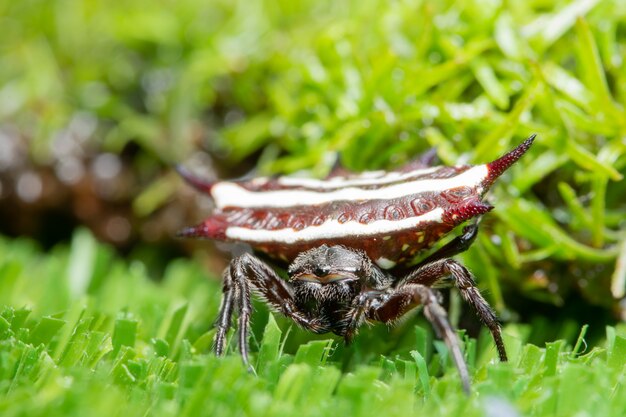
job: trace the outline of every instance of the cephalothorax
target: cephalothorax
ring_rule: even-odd
[[[455,285],[493,335],[501,361],[507,359],[499,324],[494,313],[477,289],[471,273],[451,257],[466,250],[476,238],[478,217],[494,208],[481,200],[496,179],[528,150],[534,139],[534,134],[513,150],[493,162],[474,166],[431,166],[422,159],[393,172],[335,173],[322,180],[287,177],[259,178],[243,181],[205,182],[181,169],[182,176],[197,189],[210,194],[217,205],[212,215],[199,225],[183,230],[179,235],[249,243],[256,250],[288,264],[288,282],[280,278],[269,265],[254,255],[246,254],[233,259],[224,273],[223,299],[216,325],[215,353],[223,354],[233,312],[238,311],[238,343],[244,362],[248,363],[247,343],[251,311],[250,292],[256,292],[275,310],[290,318],[299,325],[316,333],[334,332],[349,342],[363,323],[375,321],[392,323],[414,307],[423,306],[425,315],[445,342],[460,373],[464,388],[469,390],[469,377],[456,336],[432,286]],[[471,219],[462,233],[413,267],[406,267],[417,253],[429,247],[457,226]]]

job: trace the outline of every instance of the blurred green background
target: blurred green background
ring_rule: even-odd
[[[6,236],[4,262],[43,257],[53,263],[74,239],[68,263],[81,258],[79,247],[99,247],[84,295],[100,298],[100,284],[108,279],[107,260],[121,258],[158,283],[168,274],[175,258],[192,256],[215,281],[229,258],[209,243],[181,242],[172,237],[179,228],[199,221],[210,209],[210,201],[186,187],[172,169],[179,162],[207,178],[229,178],[253,171],[260,175],[301,171],[322,178],[338,160],[353,171],[396,167],[434,146],[442,164],[482,163],[495,158],[534,132],[539,136],[530,152],[497,183],[489,198],[497,208],[483,219],[479,239],[461,258],[477,276],[481,288],[506,323],[530,323],[524,339],[540,344],[560,337],[574,344],[581,324],[589,323],[589,340],[602,338],[605,325],[614,325],[626,319],[626,113],[626,2],[615,0],[533,0],[521,2],[500,0],[427,1],[213,0],[108,1],[88,0],[0,0],[0,233]],[[71,291],[54,300],[14,289],[5,293],[4,304],[18,308],[26,304],[40,315],[55,314],[71,306]],[[452,298],[453,316],[475,336],[477,324]],[[212,303],[192,334],[199,337],[215,312],[218,295],[211,294]],[[110,312],[125,308],[121,300],[108,306],[104,297],[98,309]],[[23,258],[8,249],[28,246]],[[94,243],[91,234],[114,249]]]
[[[626,411],[624,376],[626,301],[626,34],[626,2],[619,0],[441,0],[368,1],[282,0],[124,0],[0,0],[0,412],[3,416],[254,415],[408,415],[418,410],[425,415],[624,415]],[[211,209],[211,201],[188,188],[172,169],[179,162],[208,179],[298,172],[321,178],[338,162],[355,171],[394,168],[434,146],[441,164],[483,163],[495,158],[534,132],[538,138],[529,153],[496,183],[489,198],[496,208],[483,219],[478,240],[460,259],[476,274],[480,288],[502,318],[511,363],[497,363],[492,343],[454,291],[448,299],[453,323],[479,339],[462,339],[477,396],[464,397],[446,352],[423,319],[411,319],[393,330],[380,326],[365,330],[350,349],[310,335],[271,315],[257,302],[251,346],[259,377],[248,374],[235,354],[219,361],[209,353],[220,292],[219,276],[230,255],[210,242],[175,240],[176,230],[201,220]]]
[[[230,177],[254,170],[262,174],[309,170],[312,176],[323,176],[338,158],[346,167],[357,170],[395,167],[434,145],[443,164],[488,162],[533,132],[539,135],[534,149],[497,185],[492,197],[497,209],[485,219],[482,237],[465,259],[490,292],[501,315],[510,303],[519,314],[528,315],[527,298],[540,301],[532,309],[554,306],[590,314],[579,303],[605,308],[604,320],[621,318],[625,268],[615,269],[618,253],[624,258],[625,187],[622,178],[626,168],[624,104],[626,100],[625,31],[626,4],[619,1],[440,2],[198,1],[23,1],[0,4],[2,35],[0,54],[0,230],[10,236],[31,235],[46,248],[69,240],[76,226],[87,225],[99,239],[116,245],[123,252],[162,261],[185,253],[172,238],[176,230],[201,218],[210,209],[207,201],[195,198],[172,171],[173,164],[184,163],[207,178]]]

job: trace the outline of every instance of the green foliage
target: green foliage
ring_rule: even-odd
[[[292,336],[284,322],[277,323],[270,314],[254,359],[256,375],[248,373],[237,354],[218,359],[207,352],[210,323],[219,305],[219,282],[209,279],[192,261],[174,261],[160,283],[155,284],[138,261],[128,265],[110,254],[107,248],[95,243],[89,235],[80,231],[70,249],[58,248],[50,255],[43,255],[26,240],[0,240],[0,268],[16,270],[10,283],[2,279],[0,322],[0,411],[3,416],[118,416],[125,415],[190,416],[264,415],[268,416],[385,415],[491,415],[568,416],[577,413],[618,417],[626,412],[626,388],[623,383],[626,349],[626,329],[607,328],[607,340],[597,347],[585,346],[584,328],[574,346],[561,339],[541,347],[525,343],[525,327],[512,325],[505,327],[506,341],[511,354],[510,363],[499,363],[488,335],[477,345],[475,340],[465,338],[465,350],[473,381],[473,393],[467,398],[462,392],[456,369],[452,366],[442,343],[437,341],[433,352],[430,332],[409,322],[402,330],[408,339],[391,337],[385,328],[365,330],[352,347],[339,349],[336,340],[310,340],[291,350],[283,343]],[[93,275],[86,274],[87,285],[73,293],[72,271],[78,261],[72,254],[83,244],[89,244],[95,258],[108,257],[110,278],[94,286]],[[389,339],[396,339],[393,348],[384,348]],[[350,353],[361,359],[350,360]]]
[[[181,161],[199,146],[217,152],[231,167],[246,159],[258,160],[260,171],[270,173],[309,170],[312,175],[324,175],[337,158],[354,170],[397,166],[433,145],[443,163],[487,162],[532,133],[539,134],[534,148],[492,192],[496,208],[482,229],[502,237],[496,243],[484,236],[466,257],[488,281],[500,314],[506,311],[501,285],[560,306],[572,290],[581,291],[587,300],[613,309],[626,292],[626,269],[614,268],[617,258],[626,256],[623,231],[626,159],[625,133],[626,77],[624,69],[626,8],[620,0],[513,2],[475,0],[371,2],[232,0],[132,1],[121,2],[28,0],[1,4],[4,48],[0,48],[0,114],[26,143],[34,160],[44,164],[59,154],[57,139],[64,134],[85,135],[83,147],[120,153],[131,142],[139,149],[133,161],[136,177],[155,181],[136,197],[135,213],[147,217],[165,203],[181,187],[174,175],[160,176],[158,167]],[[547,262],[547,279],[537,279]],[[509,277],[504,284],[494,277]]]
[[[322,177],[337,159],[354,170],[395,167],[434,145],[443,164],[489,161],[533,132],[539,137],[531,152],[498,183],[490,197],[497,209],[484,220],[478,242],[463,257],[501,316],[511,323],[521,316],[532,325],[506,325],[510,364],[498,364],[489,338],[465,339],[465,350],[474,380],[473,396],[465,399],[444,347],[412,319],[397,329],[374,328],[364,331],[351,348],[305,334],[262,311],[255,316],[253,346],[258,376],[248,374],[235,354],[219,360],[208,354],[221,289],[197,264],[179,259],[169,264],[163,276],[149,277],[150,268],[140,261],[125,262],[82,230],[75,233],[70,248],[58,247],[45,255],[28,240],[0,240],[0,412],[3,416],[94,415],[478,415],[625,415],[626,399],[623,382],[626,341],[623,327],[601,327],[611,312],[622,311],[626,288],[625,183],[626,163],[626,70],[626,3],[620,0],[464,1],[199,0],[110,2],[95,0],[26,0],[0,2],[0,128],[1,140],[16,138],[36,164],[54,166],[54,158],[63,158],[58,139],[68,134],[80,137],[81,153],[130,151],[135,177],[153,184],[137,194],[133,210],[140,216],[150,216],[181,188],[174,175],[160,175],[158,170],[202,147],[224,157],[227,165],[253,160],[264,173],[307,171]],[[519,294],[559,308],[580,321],[533,317],[533,310],[518,305]],[[610,313],[592,314],[571,301],[573,292]],[[575,337],[583,322],[590,322],[595,346],[587,347],[584,336]]]

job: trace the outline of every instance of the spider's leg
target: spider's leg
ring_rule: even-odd
[[[444,277],[451,276],[454,280],[454,284],[459,290],[462,296],[475,310],[478,316],[483,323],[490,331],[495,342],[498,352],[501,361],[507,361],[507,356],[501,333],[501,328],[494,311],[480,293],[476,285],[472,274],[463,265],[456,261],[451,259],[441,259],[430,263],[419,266],[411,272],[400,281],[399,287],[409,284],[420,284],[429,287],[434,285]]]
[[[231,325],[232,315],[235,305],[238,311],[238,331],[239,347],[244,363],[249,367],[247,338],[249,331],[249,323],[251,312],[250,290],[246,278],[246,274],[242,269],[246,267],[240,261],[241,258],[235,258],[223,273],[223,296],[220,309],[216,323],[217,330],[214,341],[214,350],[216,355],[220,356],[224,353],[224,349],[226,341],[226,335]]]
[[[214,350],[216,355],[220,356],[223,354],[226,341],[226,335],[231,325],[232,315],[235,302],[235,291],[231,277],[231,269],[229,265],[223,273],[223,295],[219,312],[215,325],[216,329],[216,332],[214,340]]]
[[[435,291],[424,285],[411,283],[407,283],[393,290],[393,292],[387,294],[376,302],[371,302],[368,314],[369,318],[388,323],[396,320],[410,310],[422,304],[424,308],[424,314],[433,326],[438,336],[442,338],[448,347],[450,353],[460,375],[464,391],[469,394],[470,388],[469,373],[459,345],[458,339],[448,320],[446,311],[439,303]]]
[[[424,265],[443,259],[450,258],[467,250],[468,250],[476,238],[478,233],[478,223],[471,223],[464,227],[461,235],[457,236],[449,242],[418,263],[416,266],[418,268]]]
[[[363,269],[367,269],[369,273],[367,277],[364,281],[368,290],[360,293],[353,301],[343,321],[342,335],[346,344],[350,344],[357,332],[359,327],[364,324],[367,318],[367,313],[374,307],[379,306],[389,294],[389,290],[396,279],[391,275],[383,271],[374,263],[364,255],[363,260],[364,264]]]
[[[252,370],[249,364],[248,349],[249,324],[252,311],[250,288],[247,281],[251,278],[245,271],[246,265],[241,262],[233,262],[231,265],[232,276],[237,289],[236,291],[238,298],[238,310],[239,314],[238,319],[238,345],[244,363]],[[242,259],[237,257],[237,260]]]
[[[346,316],[345,321],[345,326],[343,330],[343,336],[346,344],[350,344],[357,332],[359,327],[364,323],[370,310],[374,306],[380,305],[381,301],[380,298],[385,296],[385,294],[378,291],[370,291],[361,293],[357,298],[354,299],[351,307]]]
[[[299,325],[314,332],[323,332],[328,331],[326,324],[317,319],[310,318],[298,309],[294,299],[293,292],[289,283],[280,278],[271,267],[253,255],[244,254],[232,260],[229,266],[224,273],[224,296],[216,325],[217,329],[215,340],[215,354],[220,355],[224,353],[225,336],[229,328],[233,309],[233,301],[235,301],[238,313],[238,334],[239,348],[244,362],[249,366],[248,351],[249,321],[252,313],[251,292],[254,291],[260,295],[273,310],[277,311],[290,318]]]

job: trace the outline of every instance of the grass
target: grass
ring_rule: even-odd
[[[395,2],[269,1],[164,1],[146,11],[145,0],[132,0],[125,3],[29,0],[2,4],[6,47],[0,49],[1,113],[5,138],[25,143],[28,156],[18,153],[4,163],[6,169],[30,169],[11,165],[28,157],[38,166],[60,171],[69,159],[89,171],[88,160],[97,152],[121,153],[133,174],[127,195],[135,220],[157,215],[180,198],[182,186],[170,166],[190,158],[200,147],[215,154],[205,170],[211,175],[237,175],[254,166],[262,173],[305,171],[314,176],[325,175],[337,159],[354,170],[394,167],[434,145],[442,163],[487,162],[535,132],[539,136],[533,150],[494,188],[491,199],[497,205],[471,258],[482,260],[471,265],[485,278],[500,315],[508,312],[503,292],[512,291],[562,307],[572,293],[579,293],[589,303],[616,310],[626,291],[626,269],[614,267],[626,253],[623,230],[626,160],[624,109],[626,102],[626,77],[623,66],[626,11],[620,1],[557,0],[499,5],[480,0]],[[60,145],[68,135],[80,143],[70,151]],[[536,279],[536,271],[548,268],[548,279]],[[580,279],[571,281],[562,271],[569,268]],[[496,244],[490,235],[502,236]],[[3,188],[10,190],[10,177]]]
[[[456,370],[449,362],[442,342],[435,342],[433,351],[429,332],[409,321],[390,340],[387,328],[366,330],[351,348],[342,348],[334,340],[312,340],[292,348],[284,340],[301,337],[283,322],[261,312],[255,319],[258,341],[255,359],[257,376],[248,373],[236,353],[221,359],[207,353],[211,338],[210,324],[219,304],[219,283],[208,278],[195,262],[181,259],[171,263],[160,283],[153,282],[140,261],[127,263],[113,255],[110,249],[95,242],[88,232],[78,231],[70,248],[60,247],[45,256],[30,240],[0,240],[1,302],[5,306],[0,315],[0,411],[3,416],[103,416],[132,415],[181,416],[211,415],[320,416],[339,413],[357,416],[430,414],[443,415],[569,416],[576,414],[616,416],[626,413],[625,359],[626,355],[626,328],[606,327],[606,340],[597,346],[587,346],[583,334],[571,341],[558,340],[541,346],[525,343],[529,328],[519,325],[505,326],[506,341],[511,357],[510,363],[499,363],[489,337],[484,333],[479,341],[465,338],[465,351],[473,379],[473,395],[464,397]],[[82,270],[80,281],[76,280],[76,270]]]
[[[89,171],[92,157],[106,151],[123,159],[128,197],[113,196],[112,204],[127,207],[132,219],[146,221],[188,213],[180,180],[172,172],[171,163],[196,160],[198,148],[213,153],[206,171],[235,175],[253,167],[265,174],[299,171],[322,177],[338,159],[353,170],[396,167],[434,145],[443,164],[488,162],[532,133],[539,134],[533,149],[495,185],[489,198],[497,209],[484,218],[478,240],[460,259],[477,275],[481,288],[504,321],[510,364],[497,363],[491,341],[483,332],[476,340],[462,336],[474,383],[471,397],[462,396],[456,371],[422,319],[410,319],[396,329],[375,327],[362,333],[352,347],[305,334],[256,305],[253,344],[258,376],[248,375],[236,354],[218,360],[208,353],[220,294],[219,271],[200,265],[215,265],[199,250],[193,260],[168,259],[154,243],[139,243],[125,260],[80,228],[70,242],[45,250],[26,238],[0,238],[0,414],[9,416],[66,415],[376,415],[625,415],[624,391],[626,263],[625,206],[626,137],[626,6],[617,0],[499,2],[480,0],[338,2],[313,0],[167,1],[130,0],[123,2],[26,0],[0,3],[3,38],[0,53],[0,151],[0,205],[16,190],[21,174],[60,172],[69,159]],[[450,303],[455,324],[468,324],[454,292]]]

